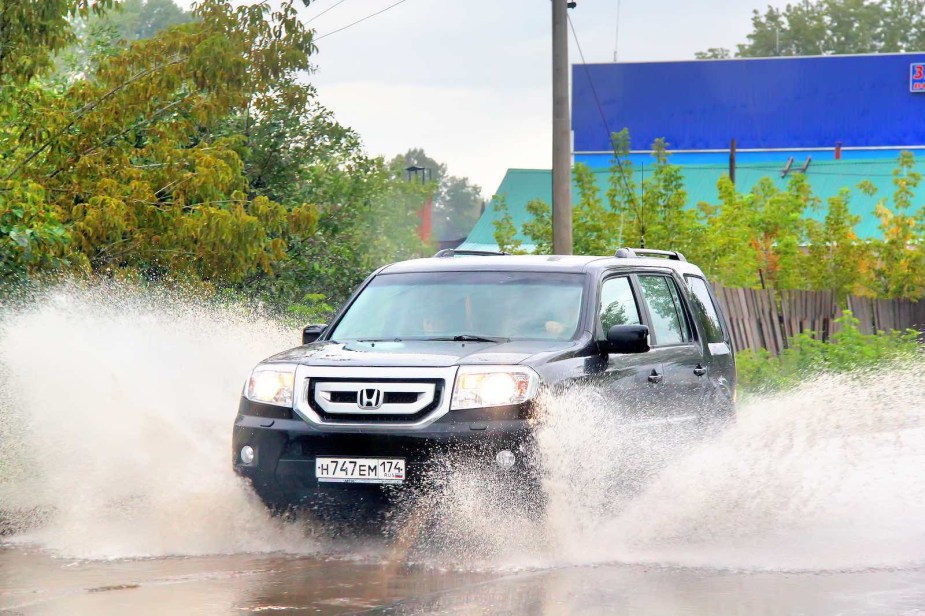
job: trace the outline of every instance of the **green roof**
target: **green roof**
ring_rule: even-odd
[[[877,202],[884,198],[890,199],[895,190],[892,173],[898,164],[892,159],[866,160],[814,161],[806,172],[814,192],[823,200],[823,206],[816,211],[807,211],[807,217],[823,219],[826,213],[825,203],[828,198],[837,195],[842,188],[852,188],[849,210],[861,219],[855,230],[860,238],[871,239],[880,238],[879,221],[873,213]],[[518,231],[517,239],[521,240],[525,249],[532,248],[533,242],[521,233],[523,223],[531,219],[525,204],[534,199],[541,199],[550,203],[552,192],[551,171],[543,169],[509,169],[493,198],[461,248],[476,250],[497,250],[494,222],[500,217],[497,208],[497,196],[504,195],[509,212]],[[691,208],[700,202],[719,203],[717,181],[729,171],[726,165],[681,165]],[[740,191],[749,192],[761,178],[770,177],[781,188],[785,188],[790,178],[781,178],[781,165],[765,162],[741,164],[737,168],[737,185]],[[610,174],[609,169],[594,169],[596,179],[604,195]],[[862,180],[869,180],[878,190],[872,198],[855,189]],[[638,186],[649,168],[635,165],[633,171]],[[916,162],[916,171],[925,175],[925,158]],[[572,185],[573,200],[577,198],[577,189]],[[791,173],[798,172],[799,163],[795,163]]]

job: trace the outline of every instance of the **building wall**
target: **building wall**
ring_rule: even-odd
[[[649,150],[655,138],[666,138],[670,151],[706,154],[728,151],[730,140],[736,138],[740,153],[785,151],[833,151],[837,141],[847,150],[898,150],[925,147],[925,90],[912,92],[913,64],[925,63],[925,53],[906,54],[641,63],[615,63],[572,66],[574,150],[577,158],[611,152],[609,132],[629,128],[634,152]]]

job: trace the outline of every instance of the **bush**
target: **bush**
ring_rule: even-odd
[[[837,321],[841,328],[826,342],[817,338],[813,332],[805,332],[790,339],[789,347],[775,358],[765,348],[758,351],[746,350],[737,355],[737,367],[740,387],[747,392],[761,393],[791,388],[803,382],[807,376],[819,373],[841,373],[876,368],[893,361],[911,358],[921,353],[916,330],[884,332],[869,335],[861,333],[858,327],[860,322],[850,311],[846,311]]]

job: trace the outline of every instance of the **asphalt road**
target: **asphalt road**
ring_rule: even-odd
[[[452,571],[444,567],[410,566],[372,555],[317,558],[252,555],[104,561],[82,561],[56,558],[27,546],[9,545],[0,548],[0,614],[65,614],[69,615],[126,614],[141,616],[149,614],[243,614],[250,613],[423,615],[428,614],[600,614],[689,615],[723,614],[760,615],[925,615],[925,569],[909,570],[799,573],[775,572],[742,572],[632,565],[613,565],[518,571]]]

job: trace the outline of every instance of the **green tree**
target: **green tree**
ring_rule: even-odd
[[[614,152],[608,184],[607,198],[618,225],[612,235],[620,245],[676,250],[689,255],[698,251],[702,242],[703,227],[696,210],[689,207],[681,167],[670,164],[666,141],[658,139],[651,145],[653,163],[636,170],[629,159],[630,139],[629,132],[625,130],[613,136]],[[638,176],[641,182],[634,181]]]
[[[182,9],[172,0],[124,0],[119,10],[110,12],[100,19],[113,25],[122,39],[129,41],[150,38],[162,30],[171,26],[183,24],[192,20],[192,14]]]
[[[900,157],[898,165],[893,174],[894,191],[891,204],[884,198],[876,206],[875,214],[879,219],[883,239],[872,242],[877,259],[872,286],[875,295],[886,298],[902,298],[919,299],[925,291],[925,254],[921,245],[923,214],[921,210],[917,213],[913,209],[915,191],[922,179],[921,174],[915,172],[915,157],[909,152],[903,152]],[[874,194],[875,190],[868,182],[865,187],[867,194]]]
[[[701,259],[706,270],[720,282],[728,286],[781,289],[803,288],[806,283],[801,266],[801,246],[804,241],[804,212],[818,203],[804,175],[796,175],[790,181],[786,190],[780,190],[770,178],[761,179],[748,194],[739,193],[726,175],[718,183],[720,201],[718,205],[701,204],[701,209],[707,219]]]
[[[728,59],[732,57],[732,54],[730,50],[726,48],[710,48],[704,51],[695,52],[695,58],[700,60],[717,59]]]
[[[76,42],[72,20],[78,17],[85,18],[92,14],[100,14],[116,5],[115,0],[20,0],[11,2],[7,1],[0,5],[0,87],[0,92],[6,93],[8,85],[26,83],[35,76],[47,71],[53,66],[55,54]]]
[[[72,19],[73,43],[65,49],[57,52],[57,69],[55,77],[66,81],[81,78],[92,73],[99,57],[118,53],[120,42],[128,42],[148,38],[169,27],[186,23],[192,20],[192,13],[182,9],[171,0],[120,0],[112,10]]]
[[[854,229],[860,221],[860,217],[850,213],[849,206],[852,191],[848,189],[842,189],[839,194],[828,199],[828,208],[824,221],[820,223],[814,220],[806,220],[806,235],[808,242],[805,270],[810,287],[817,290],[826,289],[834,291],[838,302],[844,306],[847,295],[862,293],[864,289],[864,282],[871,275],[872,263],[872,253],[868,243],[858,238]]]
[[[6,89],[0,110],[2,121],[0,179],[45,195],[30,201],[48,209],[37,218],[51,217],[65,225],[72,241],[67,259],[74,265],[88,270],[109,272],[128,269],[154,274],[170,272],[214,282],[239,281],[254,271],[272,272],[274,262],[284,258],[289,235],[310,230],[317,219],[316,209],[306,204],[281,205],[259,195],[250,199],[236,137],[217,136],[212,132],[227,115],[252,107],[257,113],[282,97],[298,99],[309,95],[303,88],[283,88],[295,73],[309,69],[308,56],[314,50],[310,32],[302,26],[290,1],[273,11],[266,4],[233,8],[230,3],[210,0],[198,5],[196,22],[165,30],[153,38],[135,42],[102,59],[91,79],[81,79],[63,87],[47,88],[33,82]],[[15,210],[19,197],[11,190],[0,192],[0,211]],[[49,54],[71,39],[71,32],[64,25],[61,37],[45,47]]]
[[[915,51],[925,49],[925,0],[800,0],[781,9],[771,6],[763,13],[756,10],[752,18],[752,30],[747,36],[748,43],[739,45],[736,56],[744,57],[797,56]],[[700,53],[697,57],[716,57],[716,49]]]
[[[603,195],[594,172],[585,165],[577,164],[573,170],[573,180],[579,198],[573,206],[573,251],[578,254],[610,254],[622,246],[646,247],[675,250],[694,254],[699,248],[703,234],[703,225],[696,210],[688,207],[688,199],[680,167],[669,164],[666,143],[660,139],[653,144],[653,164],[637,171],[629,158],[629,133],[625,130],[613,135],[614,153],[606,191]],[[541,200],[533,200],[526,205],[533,219],[523,224],[523,234],[532,239],[539,254],[548,253],[552,250],[551,233],[551,207]]]
[[[493,222],[494,230],[494,237],[500,251],[510,254],[519,253],[523,241],[516,238],[517,234],[517,229],[509,210],[504,195],[495,195],[492,200],[492,206],[500,216],[497,216]]]
[[[405,168],[413,166],[421,167],[427,170],[428,178],[434,182],[433,193],[433,230],[435,238],[454,239],[466,237],[474,226],[482,212],[485,202],[481,195],[481,188],[473,183],[467,178],[450,175],[446,165],[430,157],[423,149],[413,148],[392,161],[396,164],[402,164]]]

